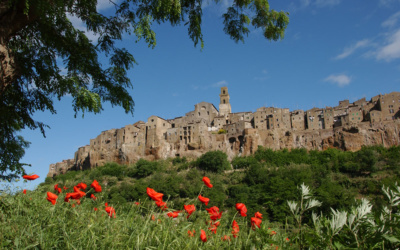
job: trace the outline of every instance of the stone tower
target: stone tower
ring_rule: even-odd
[[[230,112],[231,114],[231,106],[229,102],[230,96],[229,98],[228,89],[227,87],[221,87],[220,101],[219,108],[219,115],[222,116],[227,116]]]

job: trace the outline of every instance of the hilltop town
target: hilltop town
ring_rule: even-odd
[[[299,110],[290,111],[286,108],[264,107],[258,108],[256,112],[242,112],[232,113],[230,98],[227,87],[221,87],[219,110],[211,103],[203,102],[196,104],[194,110],[181,117],[167,120],[157,116],[150,116],[146,122],[140,121],[126,126],[120,129],[111,129],[103,132],[94,139],[90,139],[90,144],[79,148],[74,158],[50,165],[48,178],[72,170],[82,170],[99,166],[107,162],[117,162],[123,164],[131,164],[142,158],[150,160],[180,156],[197,157],[210,150],[220,150],[226,152],[230,158],[252,154],[260,146],[276,149],[305,148],[309,150],[323,150],[333,147],[345,150],[358,150],[364,145],[382,145],[387,147],[400,144],[399,136],[400,122],[400,92],[394,92],[387,94],[374,96],[368,102],[365,97],[352,103],[347,100],[339,101],[339,105],[335,107],[315,108],[305,111]]]

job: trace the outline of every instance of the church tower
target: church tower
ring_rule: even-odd
[[[230,96],[229,98],[228,89],[227,87],[221,87],[220,101],[219,108],[219,115],[222,116],[227,116],[230,112],[231,114],[231,106],[229,102]]]

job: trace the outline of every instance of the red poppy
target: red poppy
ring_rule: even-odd
[[[187,218],[196,210],[195,205],[184,205],[184,208],[185,210],[188,214]]]
[[[34,180],[38,178],[39,178],[39,176],[35,174],[33,175],[23,175],[23,179],[30,180]]]
[[[210,183],[210,179],[207,177],[203,177],[203,179],[202,180],[207,187],[211,188],[214,186]]]
[[[262,219],[262,214],[260,212],[256,212],[255,215],[256,218]]]
[[[210,219],[214,221],[221,218],[222,214],[222,213],[223,212],[219,213],[219,208],[215,206],[214,206],[210,208],[206,208],[206,209],[210,215]]]
[[[163,211],[164,211],[169,207],[166,206],[166,202],[161,201],[157,201],[155,202],[158,207]]]
[[[24,189],[23,192],[23,194],[26,194],[26,191],[28,190]]]
[[[236,204],[236,208],[240,213],[242,217],[248,216],[247,215],[247,210],[246,206],[242,203],[238,203]]]
[[[278,234],[274,231],[273,231],[269,234],[272,236]]]
[[[61,188],[57,188],[57,192],[60,194],[62,191],[62,189]]]
[[[74,208],[75,206],[75,204],[72,204],[71,207]]]
[[[96,191],[94,192],[101,192],[102,190],[102,189],[97,180],[94,180],[90,186]]]
[[[108,205],[107,201],[105,204],[106,208]]]
[[[134,202],[135,205],[139,206],[141,204],[138,202]]]
[[[65,190],[69,189],[65,186],[62,188]]]
[[[87,187],[88,186],[84,183],[80,183],[75,186],[76,187],[80,189],[85,190]]]
[[[211,223],[209,228],[207,228],[215,234],[216,234],[217,229],[220,224],[219,220],[218,222],[214,223]]]
[[[200,238],[203,242],[207,242],[207,237],[205,232],[202,228],[201,231]]]
[[[189,237],[194,237],[195,234],[195,230],[191,231],[192,230],[188,230],[188,233]]]
[[[167,216],[173,218],[177,218],[179,215],[179,211],[173,211],[175,212],[171,212],[167,213]]]
[[[110,218],[113,217],[113,214],[115,219],[116,217],[116,213],[114,208],[112,207],[107,207],[109,206],[105,207],[105,211],[106,211]]]
[[[286,241],[289,241],[289,238],[286,238]]]
[[[54,190],[57,191],[58,187],[58,184],[55,184],[54,186]]]
[[[251,220],[251,225],[253,230],[255,230],[256,225],[259,229],[260,227],[260,225],[262,221],[261,219],[254,217],[252,217]]]
[[[212,223],[208,229],[215,234],[216,234],[217,228],[218,227],[213,224]]]
[[[97,209],[95,206],[94,211],[98,211],[98,207]]]
[[[152,214],[151,218],[154,222],[155,220],[155,216],[153,215]]]
[[[238,223],[234,220],[232,223],[232,234],[235,239],[238,235],[239,231],[239,227]]]
[[[230,241],[231,240],[229,236],[225,235],[222,237],[221,236],[221,240],[224,241]]]
[[[207,206],[209,202],[210,199],[202,196],[200,195],[199,194],[198,198],[201,202],[205,204],[205,206]]]
[[[147,190],[146,190],[149,197],[155,201],[157,202],[158,201],[162,201],[162,198],[164,194],[156,192],[155,190],[148,187],[147,186]]]
[[[91,194],[91,198],[94,200],[96,200],[97,199],[94,194]]]
[[[50,201],[54,206],[58,197],[56,194],[49,192],[47,192],[47,198],[45,198],[49,201]]]

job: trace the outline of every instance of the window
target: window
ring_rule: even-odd
[[[165,123],[163,123],[164,128],[165,127]]]

